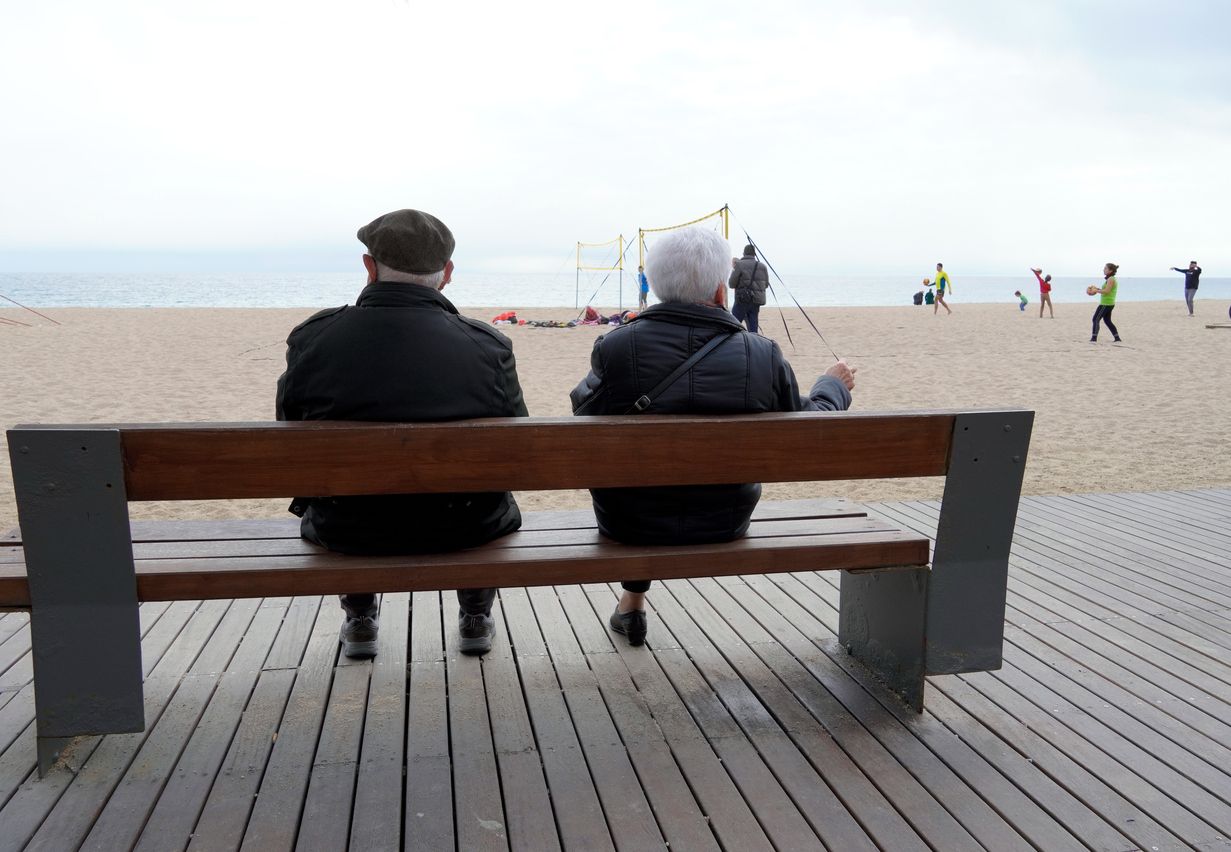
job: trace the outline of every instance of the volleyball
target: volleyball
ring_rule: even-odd
[[[1099,288],[1093,285],[1089,285],[1086,289],[1086,293],[1088,296],[1092,296],[1096,294]]]

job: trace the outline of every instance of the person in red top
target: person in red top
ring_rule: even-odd
[[[1043,318],[1043,308],[1045,304],[1049,312],[1050,318],[1054,318],[1054,311],[1050,297],[1051,287],[1051,275],[1043,275],[1040,268],[1032,268],[1032,272],[1036,275],[1040,288],[1040,318]]]

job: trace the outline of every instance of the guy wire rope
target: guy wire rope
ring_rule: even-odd
[[[782,286],[784,290],[795,304],[814,331],[834,357],[835,361],[840,359],[819,328],[791,292],[759,246],[753,239],[745,228],[740,224],[740,228],[745,234],[748,244],[752,245],[760,257]],[[774,298],[780,313],[780,317],[792,348],[794,348],[794,343],[785,319],[785,316],[772,284],[769,282],[769,289]]]

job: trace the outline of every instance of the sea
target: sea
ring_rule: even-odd
[[[150,274],[98,273],[0,273],[0,307],[13,307],[12,301],[31,307],[229,307],[246,308],[325,307],[353,303],[364,282],[362,273],[290,273]],[[581,308],[589,304],[603,309],[636,307],[635,275],[588,276],[482,272],[457,275],[444,292],[458,307],[513,308]],[[773,280],[770,305],[814,307],[877,306],[910,305],[923,276],[785,274],[781,280]],[[1031,273],[1019,276],[954,276],[950,303],[1001,303],[1016,306],[1015,290],[1021,290],[1036,306],[1039,286]],[[1119,302],[1183,300],[1183,277],[1178,274],[1166,277],[1119,278]],[[1084,289],[1099,280],[1092,277],[1055,277],[1052,294],[1053,302],[1091,302]],[[1231,303],[1231,278],[1202,278],[1197,299]]]

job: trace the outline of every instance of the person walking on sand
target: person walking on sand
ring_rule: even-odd
[[[1043,275],[1040,268],[1032,268],[1032,272],[1036,275],[1040,289],[1040,318],[1043,318],[1043,310],[1045,305],[1049,312],[1050,318],[1054,318],[1054,311],[1050,297],[1051,287],[1051,274]]]
[[[1091,344],[1097,342],[1100,321],[1104,323],[1113,335],[1113,342],[1121,342],[1121,338],[1116,327],[1112,321],[1111,316],[1115,305],[1118,283],[1115,276],[1118,270],[1118,264],[1107,262],[1103,268],[1104,282],[1102,288],[1092,285],[1086,289],[1088,295],[1100,295],[1100,300],[1092,319],[1092,335],[1090,339]]]
[[[1194,305],[1195,295],[1198,288],[1200,275],[1202,271],[1195,260],[1191,261],[1187,269],[1183,269],[1176,267],[1172,267],[1173,271],[1181,272],[1185,277],[1185,287],[1184,294],[1189,316],[1194,316]]]
[[[944,271],[943,264],[938,262],[936,265],[936,278],[935,282],[936,292],[936,296],[934,306],[934,314],[938,313],[939,307],[944,306],[948,315],[952,313],[950,308],[945,301],[945,294],[952,291],[952,286],[947,272]]]

